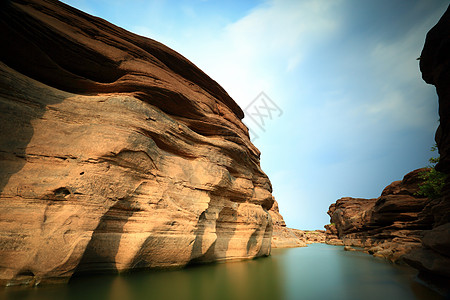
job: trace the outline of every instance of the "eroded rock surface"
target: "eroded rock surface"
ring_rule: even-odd
[[[326,243],[334,245],[345,245],[345,250],[354,251],[363,251],[378,257],[384,258],[397,263],[406,263],[419,270],[421,279],[442,294],[449,294],[448,287],[450,283],[450,223],[441,224],[442,218],[447,212],[438,210],[437,218],[432,212],[436,212],[436,203],[442,203],[446,197],[432,200],[417,195],[418,187],[422,180],[419,175],[425,169],[420,169],[409,173],[400,181],[396,181],[386,187],[378,199],[370,199],[342,198],[330,206],[328,213],[330,216],[331,224],[325,226],[326,230]]]
[[[303,230],[304,234],[307,244],[320,243],[325,243],[326,239],[326,235],[324,230]]]
[[[331,224],[325,226],[327,230],[327,243],[335,245],[345,245],[349,250],[353,247],[358,247],[375,256],[383,257],[392,261],[397,261],[413,249],[421,247],[421,239],[426,231],[432,228],[432,224],[423,216],[422,212],[431,201],[427,198],[417,195],[419,184],[423,181],[419,175],[425,169],[419,169],[405,175],[402,181],[395,181],[385,188],[379,198],[373,199],[365,199],[344,197],[338,200],[330,206],[328,213],[330,217]]]
[[[272,207],[271,183],[259,166],[259,152],[250,142],[247,129],[241,121],[244,113],[220,86],[181,55],[157,42],[134,34],[53,0],[1,1],[0,8],[0,185],[0,285],[35,284],[42,282],[66,281],[76,272],[110,271],[119,272],[130,269],[181,266],[191,263],[250,258],[270,254],[272,222],[268,210]]]

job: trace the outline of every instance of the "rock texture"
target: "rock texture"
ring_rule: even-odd
[[[365,251],[376,256],[383,257],[392,261],[399,261],[404,255],[413,249],[421,247],[421,239],[426,231],[432,228],[432,223],[422,214],[431,200],[416,195],[419,185],[422,181],[419,176],[425,169],[419,169],[405,175],[402,181],[395,181],[385,188],[380,197],[376,199],[344,198],[338,200],[330,206],[328,213],[332,224],[326,225],[327,233],[326,243],[337,245],[344,245],[348,247],[360,247]]]
[[[307,244],[320,243],[325,243],[326,237],[325,231],[323,230],[306,230],[304,231],[303,231],[305,239]]]
[[[272,207],[271,183],[259,166],[259,152],[250,142],[247,129],[241,121],[244,113],[219,85],[181,55],[157,42],[134,34],[54,0],[13,0],[0,3],[0,204],[0,285],[66,281],[76,272],[119,272],[131,269],[180,266],[211,261],[250,258],[269,254],[272,231],[271,215],[267,212]]]
[[[420,59],[420,68],[424,81],[435,86],[439,100],[439,108],[440,124],[435,137],[440,155],[440,160],[435,169],[450,175],[450,6],[437,24],[428,32]],[[448,176],[442,192],[442,197],[431,201],[423,213],[423,218],[432,224],[432,230],[426,232],[422,240],[422,247],[415,250],[405,256],[406,262],[419,270],[421,278],[436,286],[450,297],[450,176]]]
[[[288,228],[283,218],[279,212],[279,207],[277,201],[275,201],[272,207],[269,211],[273,224],[273,232],[271,244],[271,248],[284,248],[303,247],[307,247],[306,238],[303,231],[295,229]]]
[[[332,223],[324,226],[325,230],[325,243],[332,245],[341,246],[345,245],[344,244],[342,240],[340,239],[339,238],[337,229],[334,223]]]
[[[342,198],[330,206],[328,213],[331,219],[331,224],[325,226],[326,230],[326,243],[334,245],[344,245],[346,250],[352,251],[356,250],[365,252],[398,263],[406,263],[420,270],[420,277],[432,287],[443,294],[449,294],[450,278],[450,223],[440,224],[440,217],[448,212],[436,210],[436,204],[448,198],[432,200],[415,195],[422,180],[419,175],[423,168],[409,173],[400,181],[396,181],[386,187],[379,198],[373,199]],[[443,206],[438,206],[440,210]]]

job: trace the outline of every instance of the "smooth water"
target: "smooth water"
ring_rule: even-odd
[[[313,244],[306,248],[274,249],[271,256],[248,261],[205,265],[172,271],[142,272],[132,274],[111,276],[107,275],[77,278],[67,285],[47,286],[35,288],[10,288],[0,289],[0,299],[25,299],[36,300],[51,299],[64,300],[68,299],[95,300],[110,299],[114,300],[141,299],[190,299],[194,300],[211,299],[260,299],[328,299],[363,300],[378,299],[386,300],[417,299],[442,299],[441,297],[414,281],[414,273],[410,268],[394,266],[382,260],[363,253],[344,251],[342,247],[319,244]]]

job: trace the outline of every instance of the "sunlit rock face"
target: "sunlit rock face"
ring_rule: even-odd
[[[248,130],[241,121],[244,113],[220,86],[180,54],[155,41],[139,36],[53,0],[17,1],[1,1],[0,8],[0,130],[0,284],[5,285],[66,281],[75,273],[101,271],[119,272],[130,269],[181,266],[191,263],[250,258],[270,254],[272,226],[269,210],[273,203],[270,181],[260,168],[258,151],[249,140]]]
[[[386,187],[379,198],[373,199],[365,199],[345,197],[338,200],[330,206],[328,213],[330,217],[330,224],[326,225],[327,233],[327,243],[337,245],[343,245],[351,247],[360,247],[368,253],[394,261],[402,261],[404,255],[414,249],[421,247],[421,239],[426,231],[432,228],[429,218],[423,216],[430,202],[428,198],[418,195],[419,186],[423,181],[419,175],[426,169],[419,169],[409,173],[400,181],[395,181]]]
[[[428,83],[435,86],[439,101],[439,107],[440,125],[436,133],[436,140],[440,155],[440,161],[436,168],[445,173],[450,174],[450,7],[435,26],[428,32],[420,59],[420,67],[423,79]],[[437,283],[440,287],[450,298],[450,176],[448,176],[441,197],[430,202],[423,214],[433,225],[431,230],[426,232],[422,240],[422,247],[412,252],[406,256],[406,261],[412,266],[420,270],[420,274],[424,280]]]

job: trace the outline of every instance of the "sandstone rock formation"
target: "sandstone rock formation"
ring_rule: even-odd
[[[325,243],[327,244],[339,246],[343,246],[344,244],[342,240],[340,239],[339,238],[337,229],[334,223],[331,223],[324,226],[326,230],[325,231]]]
[[[344,245],[348,247],[360,247],[365,251],[376,256],[383,257],[392,261],[397,261],[413,249],[421,247],[421,239],[426,230],[431,229],[432,225],[423,216],[422,212],[431,201],[427,198],[416,195],[419,185],[423,180],[418,176],[426,169],[419,169],[406,174],[402,181],[395,181],[385,188],[380,197],[376,199],[342,198],[330,206],[328,213],[330,217],[331,225],[326,225],[327,233],[327,243],[335,245]]]
[[[275,201],[272,207],[269,211],[273,224],[273,230],[271,246],[273,248],[284,248],[303,247],[307,247],[305,235],[303,231],[295,229],[288,228],[283,218],[279,212],[279,207],[277,201]]]
[[[219,85],[181,55],[157,42],[134,34],[54,0],[15,0],[0,2],[0,174],[0,285],[66,281],[75,273],[100,271],[119,272],[130,269],[179,266],[218,260],[241,259],[270,254],[272,223],[268,210],[272,207],[271,183],[259,166],[259,152],[250,142],[247,128],[241,121],[244,113]]]
[[[450,175],[450,6],[437,24],[428,32],[423,50],[420,57],[420,68],[423,78],[427,83],[435,85],[439,101],[439,108],[440,124],[435,137],[440,155],[440,160],[435,169]],[[422,240],[422,247],[411,252],[405,256],[405,261],[412,266],[418,268],[422,279],[436,285],[450,297],[450,176],[448,176],[440,198],[432,200],[424,210],[422,218],[432,224],[432,230],[426,232]]]
[[[420,277],[439,292],[449,294],[450,278],[450,223],[440,224],[440,216],[444,215],[449,211],[436,211],[436,203],[444,200],[440,199],[432,200],[417,195],[418,187],[422,180],[419,175],[423,168],[409,173],[400,181],[396,181],[386,187],[379,198],[373,199],[342,198],[331,205],[328,212],[332,223],[326,226],[326,243],[334,245],[345,245],[345,250],[351,251],[356,250],[366,252],[375,256],[387,259],[393,262],[403,263],[405,262],[421,271]],[[437,218],[432,212],[437,212]]]
[[[326,237],[325,231],[323,230],[306,230],[304,231],[303,231],[305,239],[307,244],[320,243],[325,243]]]

